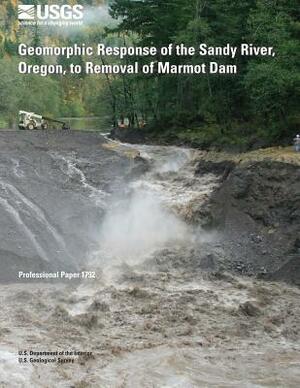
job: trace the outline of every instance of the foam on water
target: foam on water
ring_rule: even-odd
[[[176,208],[185,207],[192,201],[204,201],[218,183],[214,176],[196,177],[191,162],[192,152],[175,148],[140,146],[134,146],[150,163],[150,171],[127,182],[116,196],[110,196],[91,184],[80,167],[80,160],[73,155],[52,154],[64,175],[63,180],[72,179],[80,192],[80,200],[106,210],[98,237],[98,245],[93,252],[91,262],[99,271],[97,280],[67,285],[19,284],[1,287],[1,300],[3,311],[0,324],[3,347],[0,353],[0,385],[20,387],[67,386],[99,386],[104,388],[131,387],[193,388],[198,387],[299,387],[299,344],[288,335],[296,335],[296,319],[299,290],[251,279],[206,277],[199,271],[185,267],[184,254],[191,248],[195,253],[196,265],[199,251],[192,249],[198,244],[214,241],[214,235],[197,231],[183,220]],[[11,183],[2,182],[0,204],[24,231],[37,250],[42,250],[34,234],[25,224],[21,210],[25,210],[49,231],[49,235],[60,245],[64,246],[43,210]],[[26,366],[17,363],[19,347],[40,350],[93,350],[93,357],[76,361],[74,365],[44,365]],[[170,260],[174,260],[178,266],[157,267],[144,261],[166,251],[171,251]],[[250,300],[259,305],[261,313],[256,317],[249,317],[239,311],[240,304]],[[278,327],[271,323],[275,313],[284,320]],[[118,153],[133,147],[128,145],[119,145]],[[291,329],[290,333],[284,334],[284,329]]]
[[[195,177],[194,170],[190,163],[193,154],[190,150],[168,147],[146,146],[121,144],[115,143],[114,151],[127,154],[129,149],[138,151],[141,157],[148,160],[151,169],[145,174],[128,182],[123,196],[115,196],[109,207],[103,220],[99,240],[99,251],[94,253],[93,263],[97,261],[106,267],[113,264],[125,262],[129,264],[135,264],[143,261],[154,252],[169,245],[174,246],[192,243],[195,237],[193,228],[184,221],[178,213],[176,206],[184,206],[196,198],[201,202],[213,189],[217,183],[215,176],[201,178]]]
[[[30,364],[23,365],[18,363],[18,353],[12,353],[9,351],[4,350],[0,350],[0,386],[7,387],[14,387],[19,388],[27,387],[31,386],[31,379],[33,368]]]

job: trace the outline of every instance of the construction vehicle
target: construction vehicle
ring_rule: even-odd
[[[63,121],[47,117],[33,113],[34,112],[19,111],[19,129],[36,130],[43,129],[45,130],[49,128],[50,123],[54,123],[61,124],[63,130],[69,130],[70,128],[69,124]]]

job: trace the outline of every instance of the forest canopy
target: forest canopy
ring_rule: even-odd
[[[17,2],[13,0],[4,0],[0,6],[1,24],[0,31],[0,117],[13,121],[17,109],[25,109],[45,114],[65,116],[80,116],[91,115],[107,117],[107,125],[116,124],[120,118],[127,117],[130,126],[139,128],[141,122],[147,123],[146,129],[163,136],[175,136],[184,141],[202,146],[213,144],[235,144],[274,143],[291,136],[299,128],[300,60],[300,30],[299,5],[297,0],[213,0],[208,2],[204,0],[116,0],[106,1],[96,0],[76,1],[84,6],[88,15],[99,9],[105,13],[105,24],[100,16],[84,23],[84,27],[69,33],[34,27],[20,28],[17,19]],[[120,64],[129,65],[137,61],[142,65],[154,60],[186,68],[191,65],[195,68],[210,61],[239,67],[238,74],[153,74],[149,75],[137,74],[87,75],[81,74],[64,77],[54,76],[40,77],[36,75],[20,76],[17,71],[19,43],[34,47],[56,46],[65,47],[86,45],[100,48],[98,61],[101,66]],[[262,55],[244,56],[240,53],[220,57],[220,53],[205,51],[205,47],[212,48],[225,47],[228,43],[232,47],[273,47],[276,53],[274,57]],[[162,58],[159,50],[162,46],[183,44],[198,49],[201,42],[204,46],[202,55]],[[75,58],[60,53],[54,57],[44,57],[33,54],[27,59],[30,64],[56,63],[64,65],[73,62],[84,65],[85,61],[93,60],[79,55]],[[144,55],[124,55],[132,46],[145,48]],[[115,56],[105,56],[107,47],[111,47]],[[154,50],[149,57],[147,51],[149,47]]]
[[[224,64],[234,63],[240,69],[237,75],[225,75],[218,74],[201,76],[192,74],[181,76],[176,75],[145,77],[135,77],[125,80],[127,93],[128,109],[133,109],[130,114],[133,119],[141,112],[154,123],[153,127],[202,145],[210,142],[239,143],[275,142],[292,134],[299,125],[300,47],[299,42],[300,30],[298,1],[292,0],[244,0],[238,1],[216,0],[211,1],[197,0],[176,0],[172,1],[146,0],[142,1],[114,0],[111,6],[111,15],[122,21],[115,30],[126,39],[130,37],[139,45],[152,45],[159,47],[170,43],[198,47],[200,42],[205,42],[204,47],[223,47],[229,44],[233,47],[241,47],[245,50],[253,50],[254,46],[272,46],[276,52],[273,57],[261,55],[250,57],[243,56],[243,51],[232,60],[231,56],[221,58]],[[191,64],[191,58],[175,57],[166,61],[179,65]],[[194,66],[199,62],[203,62],[203,58],[193,57],[192,62]],[[216,53],[212,60],[221,62]],[[210,53],[203,51],[204,56]],[[158,56],[157,60],[164,61]]]

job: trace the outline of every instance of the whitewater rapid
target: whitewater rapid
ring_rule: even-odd
[[[67,146],[61,147],[61,139],[44,138],[27,153],[28,137],[22,155],[13,153],[4,160],[8,167],[0,176],[0,213],[3,220],[2,233],[2,259],[8,257],[7,251],[17,267],[22,263],[33,268],[50,264],[57,267],[71,263],[77,268],[92,270],[97,273],[96,279],[70,283],[14,282],[0,287],[1,312],[0,317],[0,387],[90,387],[113,388],[168,387],[172,388],[217,387],[297,387],[299,379],[299,288],[235,276],[213,270],[214,257],[206,247],[213,247],[215,256],[219,251],[217,231],[204,232],[199,225],[190,222],[191,204],[204,204],[220,182],[213,174],[195,175],[197,159],[194,151],[180,148],[121,144],[100,138],[73,134],[79,139],[68,138]],[[19,362],[19,351],[31,351],[75,351],[91,352],[90,356],[74,357],[74,364]],[[252,316],[247,309],[249,302],[253,309]],[[45,140],[51,145],[45,149]]]

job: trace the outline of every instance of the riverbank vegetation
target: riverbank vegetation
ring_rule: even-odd
[[[13,0],[4,0],[0,6],[0,13],[4,22],[0,28],[0,116],[12,121],[18,108],[55,116],[67,116],[104,115],[109,117],[108,125],[116,125],[125,119],[130,126],[166,143],[190,144],[204,148],[213,146],[249,148],[281,143],[294,135],[300,122],[298,107],[300,95],[300,46],[299,42],[300,30],[298,4],[296,0],[252,0],[232,1],[176,0],[170,1],[150,0],[137,1],[125,0],[88,0],[77,1],[85,6],[86,12],[100,8],[106,12],[106,24],[102,23],[101,17],[85,23],[83,27],[71,33],[31,27],[20,28],[17,21],[17,3]],[[17,71],[17,49],[19,42],[38,47],[44,44],[64,46],[86,43],[95,46],[100,43],[113,47],[124,46],[160,47],[171,44],[182,44],[198,48],[202,42],[211,47],[225,47],[228,43],[235,48],[247,43],[258,46],[273,47],[277,56],[248,56],[236,55],[234,59],[229,56],[160,57],[159,53],[153,57],[126,57],[121,63],[127,66],[137,61],[142,65],[155,60],[178,66],[192,65],[196,66],[212,61],[226,66],[231,65],[237,66],[239,74],[227,74],[113,75],[79,75],[57,76],[19,75]],[[58,66],[73,63],[84,64],[85,57],[68,58],[60,56],[52,59]],[[99,65],[104,66],[120,63],[120,59],[101,55],[98,59]],[[28,60],[29,65],[41,65],[46,59],[32,55]]]
[[[78,64],[83,62],[83,57],[79,56],[67,59],[63,56],[44,57],[39,55],[31,55],[26,58],[18,55],[18,45],[22,43],[36,48],[46,46],[69,46],[87,41],[95,42],[104,39],[104,26],[100,23],[102,15],[108,12],[104,1],[100,0],[84,1],[78,0],[77,4],[83,4],[86,8],[88,17],[90,17],[90,9],[97,9],[100,19],[88,19],[82,28],[67,29],[61,28],[54,29],[46,27],[23,27],[18,24],[17,0],[3,0],[0,5],[0,18],[3,22],[0,26],[0,128],[11,127],[16,122],[18,110],[24,110],[31,111],[48,116],[59,117],[78,117],[107,115],[108,107],[101,102],[106,100],[106,80],[92,76],[86,77],[82,74],[74,76],[69,75],[65,76],[55,74],[44,76],[40,74],[20,74],[18,70],[19,63],[26,60],[27,66],[33,69],[37,68],[41,69],[65,65],[71,63]],[[48,4],[47,0],[23,0],[22,4]],[[55,4],[68,4],[73,5],[74,1],[56,1]],[[105,11],[98,11],[104,7]]]
[[[222,146],[239,144],[246,147],[275,143],[291,136],[299,124],[300,120],[298,111],[300,76],[299,72],[300,54],[299,46],[300,26],[297,20],[297,2],[293,0],[283,1],[250,0],[234,1],[215,0],[210,2],[199,0],[178,0],[161,3],[155,0],[149,0],[134,2],[126,0],[115,0],[111,6],[113,16],[122,20],[117,31],[125,36],[134,36],[136,44],[162,46],[170,43],[198,47],[201,42],[220,47],[224,46],[229,42],[231,46],[239,47],[247,41],[257,46],[273,46],[276,52],[276,57],[254,56],[238,56],[233,60],[239,69],[239,75],[185,75],[153,76],[147,77],[134,76],[126,80],[127,110],[132,118],[142,114],[155,130],[154,136],[165,139],[168,137],[173,138],[179,143],[184,142],[206,147],[213,143]],[[192,57],[180,58],[175,56],[166,60],[178,65],[203,62],[203,57]],[[204,58],[205,62],[212,60],[226,64],[232,63],[232,59],[213,57],[213,59]]]

